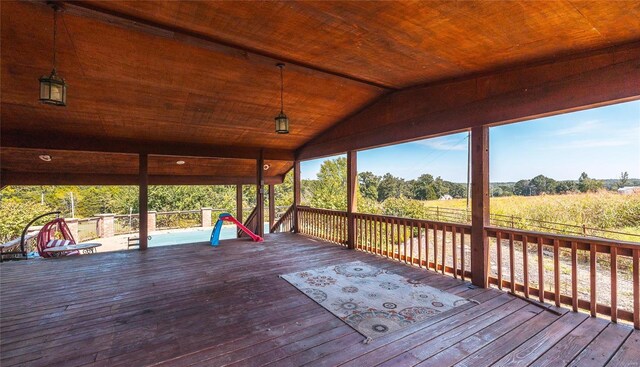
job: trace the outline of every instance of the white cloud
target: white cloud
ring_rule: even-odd
[[[458,151],[466,151],[468,144],[466,140],[466,136],[457,139],[445,138],[435,138],[414,142],[416,144],[428,147],[436,150],[451,151],[449,150]]]
[[[580,123],[574,126],[556,130],[552,132],[552,135],[557,136],[570,135],[574,135],[588,132],[592,132],[597,129],[601,127],[601,122],[598,120],[589,120]]]
[[[593,140],[588,140],[572,141],[558,145],[554,146],[555,148],[560,149],[578,149],[591,148],[608,147],[623,146],[632,144],[632,141],[627,139],[606,139],[608,140],[600,139],[591,139]]]

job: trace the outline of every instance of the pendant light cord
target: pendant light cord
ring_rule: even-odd
[[[283,66],[280,66],[281,76],[281,113],[283,113]]]
[[[57,28],[57,10],[54,6],[53,12],[54,10],[54,17],[53,44],[53,70],[55,74],[56,66],[56,48]]]

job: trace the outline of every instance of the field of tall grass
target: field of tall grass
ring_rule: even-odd
[[[588,193],[561,195],[549,195],[525,197],[518,196],[491,198],[490,205],[491,213],[506,216],[512,216],[535,221],[553,222],[591,228],[615,231],[633,234],[640,234],[640,194],[624,195],[612,192],[601,191],[596,193]],[[466,199],[444,201],[430,201],[426,205],[450,208],[466,208]],[[620,235],[615,238],[632,241],[640,242],[640,237]]]

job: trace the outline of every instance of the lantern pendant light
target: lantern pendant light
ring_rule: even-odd
[[[59,10],[58,6],[52,4],[54,16],[53,39],[53,68],[51,74],[48,76],[43,76],[39,79],[40,85],[40,102],[44,104],[49,104],[59,106],[66,106],[66,85],[64,79],[56,74],[56,47],[57,25],[57,13]]]
[[[282,63],[278,63],[276,66],[280,68],[281,84],[281,110],[279,114],[275,118],[275,129],[276,133],[281,134],[289,134],[289,122],[288,117],[284,114],[283,109],[283,68],[286,66]]]

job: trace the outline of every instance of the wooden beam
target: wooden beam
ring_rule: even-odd
[[[0,138],[2,147],[74,151],[91,152],[124,153],[159,155],[190,157],[238,158],[255,159],[261,154],[262,149],[257,147],[221,146],[213,146],[206,144],[198,144],[150,141],[127,139],[107,139],[93,136],[65,135],[53,133],[29,133],[14,131],[2,131]],[[264,159],[274,160],[294,161],[294,151],[276,149],[264,149],[263,154]]]
[[[388,94],[357,113],[347,118],[298,149],[296,159],[308,159],[413,140],[450,133],[463,131],[472,127],[490,124],[502,124],[605,105],[617,102],[640,99],[640,42],[566,58],[463,79],[457,79],[399,91]]]
[[[262,153],[257,160],[257,172],[256,177],[257,183],[257,188],[256,192],[257,198],[257,213],[257,223],[256,234],[259,236],[264,237],[264,159]]]
[[[485,226],[489,226],[489,212],[490,208],[489,187],[489,129],[487,126],[473,127],[471,134],[472,144],[472,217],[471,252],[471,261],[472,283],[478,286],[487,288],[488,284],[488,240],[486,235]]]
[[[236,184],[236,219],[242,223],[244,223],[243,214],[243,189],[242,185],[238,184],[237,186]],[[237,230],[237,237],[240,238],[240,235]]]
[[[139,157],[139,250],[146,250],[148,246],[148,158],[147,154],[140,154]]]
[[[25,185],[137,185],[139,181],[139,175],[101,174],[82,174],[31,172],[24,172],[2,171],[2,185],[12,185],[16,186]],[[210,176],[186,176],[176,175],[172,176],[160,175],[148,175],[148,185],[223,185],[246,184],[255,184],[256,180],[254,176],[249,176],[245,177],[241,176],[228,177]],[[280,184],[283,180],[282,176],[263,177],[265,184]]]
[[[283,62],[317,72],[334,76],[383,89],[396,89],[391,86],[356,76],[325,68],[322,66],[265,51],[200,33],[168,23],[161,23],[148,18],[142,18],[104,8],[93,2],[79,1],[65,1],[65,12],[75,15],[82,16],[127,29],[134,30],[173,40],[179,40],[186,43],[209,49],[215,49],[226,54],[236,54],[240,53],[242,57],[255,59],[260,58],[266,59],[271,64],[278,62]]]
[[[301,203],[301,180],[300,161],[294,161],[293,172],[294,175],[293,180],[293,189],[294,221],[294,233],[299,233],[299,227],[298,208]]]
[[[357,211],[357,151],[349,151],[347,154],[347,210],[348,248],[355,249],[356,241],[356,228],[354,215]]]
[[[271,185],[268,185],[269,189],[269,232],[272,233],[271,229],[273,226],[275,222],[275,187],[273,184],[269,184]]]

